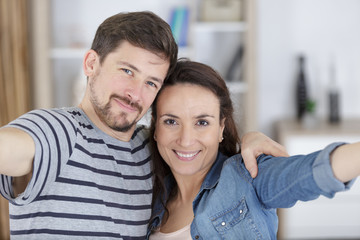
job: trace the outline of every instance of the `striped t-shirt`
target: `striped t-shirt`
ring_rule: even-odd
[[[32,179],[23,194],[15,198],[12,193],[11,178],[0,174],[0,193],[10,201],[10,227],[12,239],[144,239],[146,235],[147,224],[151,214],[152,182],[150,155],[148,146],[149,132],[142,126],[138,126],[129,142],[122,142],[109,136],[96,127],[87,117],[81,109],[75,107],[49,110],[33,110],[7,125],[25,130],[33,137],[36,147]]]

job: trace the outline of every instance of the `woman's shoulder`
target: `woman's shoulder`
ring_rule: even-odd
[[[231,168],[235,167],[239,167],[239,166],[243,165],[243,159],[241,154],[239,153],[240,154],[236,154],[230,157],[228,157],[224,156],[223,159],[223,168],[227,167],[231,167]]]
[[[252,178],[250,174],[246,168],[244,163],[242,155],[239,153],[240,154],[236,154],[230,157],[226,157],[226,159],[224,159],[223,167],[222,168],[222,172],[226,174],[230,173],[233,174],[240,175],[248,180],[252,180]]]

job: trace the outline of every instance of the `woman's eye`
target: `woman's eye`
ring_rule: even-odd
[[[177,124],[175,120],[173,119],[166,119],[168,120],[164,120],[164,123],[167,125],[176,125]]]
[[[197,125],[202,126],[206,126],[210,123],[208,121],[204,120],[199,120],[197,123]]]

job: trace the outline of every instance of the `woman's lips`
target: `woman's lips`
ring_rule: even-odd
[[[174,150],[173,150],[174,152],[180,160],[185,161],[190,161],[196,158],[196,157],[200,152],[201,151],[187,152],[182,152]]]

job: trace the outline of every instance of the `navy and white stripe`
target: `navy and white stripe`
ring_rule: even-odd
[[[79,108],[66,108],[47,110],[33,110],[6,126],[19,128],[29,133],[35,141],[36,149],[34,164],[33,176],[24,193],[16,198],[12,194],[11,177],[0,175],[0,193],[10,201],[10,225],[12,239],[77,239],[145,239],[147,224],[151,213],[152,179],[149,149],[147,145],[149,141],[148,130],[141,125],[137,128],[130,142],[122,142],[107,135],[95,126]]]

